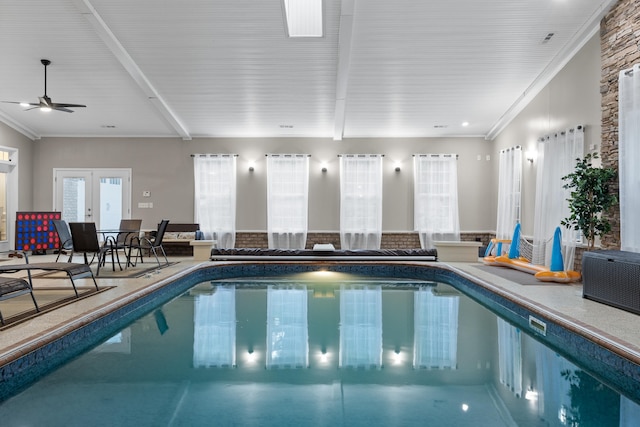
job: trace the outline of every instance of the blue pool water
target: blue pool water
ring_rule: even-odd
[[[0,426],[79,426],[332,425],[563,426],[633,426],[639,419],[637,382],[601,365],[620,362],[614,356],[593,352],[586,357],[562,357],[556,342],[592,351],[588,344],[547,322],[546,338],[527,325],[528,314],[515,307],[498,308],[510,323],[485,308],[500,302],[450,272],[383,266],[344,267],[319,270],[309,267],[268,267],[224,268],[202,271],[170,286],[175,293],[165,292],[83,334],[108,337],[91,350],[55,369],[26,389],[0,404]],[[19,375],[2,383],[19,387]],[[3,379],[13,372],[5,367]]]

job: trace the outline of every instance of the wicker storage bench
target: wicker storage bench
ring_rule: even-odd
[[[600,250],[584,252],[582,262],[583,290],[583,297],[632,312],[640,314],[640,253],[621,251]]]

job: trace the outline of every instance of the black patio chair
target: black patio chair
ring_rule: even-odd
[[[127,258],[127,264],[136,265],[139,256],[142,264],[143,262],[143,250],[146,250],[153,254],[159,267],[161,265],[158,256],[157,251],[160,250],[165,259],[165,263],[169,264],[166,254],[162,245],[162,242],[169,220],[162,220],[158,227],[154,237],[150,238],[142,237],[136,237],[132,238]],[[131,262],[132,251],[135,251],[135,262]]]
[[[83,253],[85,265],[90,265],[97,256],[97,267],[96,276],[99,276],[100,267],[104,265],[107,255],[111,253],[111,261],[114,272],[117,255],[111,240],[106,240],[104,245],[101,246],[98,240],[95,223],[91,222],[73,222],[69,224],[72,237],[73,245],[75,253]],[[93,254],[90,262],[87,254]],[[118,266],[122,269],[118,257]]]
[[[121,219],[118,231],[116,236],[110,236],[105,240],[109,240],[109,243],[114,251],[120,251],[121,249],[128,261],[128,250],[133,239],[139,237],[140,227],[141,229],[142,219]],[[116,255],[119,261],[119,256],[117,252]],[[129,266],[128,262],[127,266]]]
[[[58,262],[59,258],[62,253],[69,254],[68,262],[72,262],[73,252],[73,243],[71,233],[68,225],[65,220],[52,220],[55,229],[59,237],[60,245],[59,251],[55,261]]]

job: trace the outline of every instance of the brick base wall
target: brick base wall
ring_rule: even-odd
[[[415,249],[420,248],[420,243],[418,234],[414,232],[391,232],[382,234],[381,245],[381,249]],[[268,248],[268,238],[266,232],[236,232],[235,248]],[[306,249],[312,249],[315,244],[324,244],[331,243],[336,249],[340,249],[340,236],[338,232],[311,232],[307,233]],[[487,245],[494,236],[492,233],[461,233],[461,241],[480,241],[483,245]]]

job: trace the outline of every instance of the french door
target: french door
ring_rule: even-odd
[[[130,219],[131,211],[131,169],[54,169],[54,210],[62,212],[62,219],[68,222],[95,222],[98,229],[118,229],[121,218]]]

